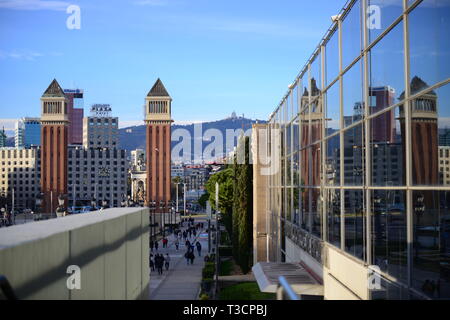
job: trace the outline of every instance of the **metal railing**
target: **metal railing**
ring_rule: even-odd
[[[17,300],[17,298],[9,282],[5,276],[1,275],[0,276],[0,288],[1,292],[0,299],[13,300]]]
[[[278,281],[279,281],[277,289],[277,300],[300,300],[299,296],[297,295],[288,282],[284,276],[279,276]]]

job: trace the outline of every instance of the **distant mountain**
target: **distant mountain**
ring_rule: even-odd
[[[254,123],[266,123],[266,121],[248,119],[243,117],[233,116],[219,121],[201,123],[202,131],[203,135],[208,129],[218,129],[222,134],[225,141],[226,135],[226,130],[230,130],[242,129],[245,131],[251,128]],[[145,149],[146,135],[145,125],[130,127],[119,129],[120,147],[129,151],[136,149]],[[194,145],[194,128],[199,126],[201,124],[178,125],[174,124],[172,127],[172,133],[178,129],[186,129],[190,134],[192,148]],[[203,141],[203,146],[202,151],[210,142],[208,141]],[[178,141],[172,142],[172,148],[179,143]]]

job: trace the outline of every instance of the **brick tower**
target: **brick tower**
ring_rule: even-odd
[[[161,201],[165,203],[171,200],[171,128],[172,119],[171,118],[171,104],[172,100],[159,78],[149,92],[146,98],[145,109],[146,137],[147,161],[146,165],[147,171],[147,179],[146,200],[148,206],[153,200],[159,205]]]
[[[67,193],[67,161],[68,131],[67,99],[62,89],[55,78],[41,97],[41,190],[45,196],[42,204],[44,213],[54,213],[58,205],[58,197],[61,195],[65,196]]]

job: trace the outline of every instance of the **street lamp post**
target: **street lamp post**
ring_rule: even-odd
[[[183,183],[183,196],[184,200],[183,215],[186,216],[186,183]]]

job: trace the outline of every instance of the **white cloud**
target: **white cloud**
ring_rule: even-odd
[[[23,50],[18,50],[8,51],[10,52],[0,50],[0,59],[11,59],[20,60],[35,61],[36,59],[37,58],[42,57],[45,55],[39,52]]]
[[[44,10],[61,11],[65,11],[70,4],[71,3],[63,1],[45,0],[0,0],[0,8],[18,10]]]

